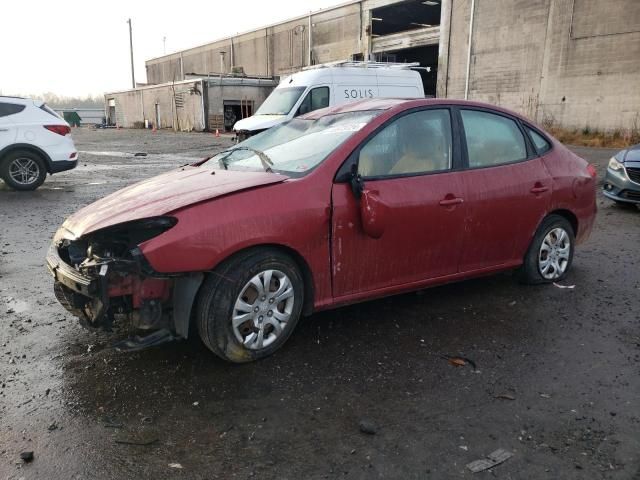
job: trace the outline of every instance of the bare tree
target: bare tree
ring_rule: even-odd
[[[94,96],[88,95],[86,97],[76,96],[64,96],[58,95],[52,92],[46,92],[42,94],[16,94],[16,96],[31,98],[41,100],[45,102],[53,108],[103,108],[104,104],[104,98],[98,95]],[[3,91],[0,91],[0,95],[2,95]]]

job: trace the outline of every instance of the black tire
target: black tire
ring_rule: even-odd
[[[206,278],[198,294],[196,301],[196,322],[201,339],[210,350],[223,359],[235,363],[244,363],[257,360],[270,355],[283,345],[292,333],[300,317],[304,301],[304,289],[303,278],[299,268],[290,257],[276,249],[270,248],[257,248],[239,254],[226,261]],[[268,270],[275,270],[287,276],[293,290],[293,300],[289,318],[282,330],[269,345],[258,349],[251,349],[244,346],[235,333],[232,322],[236,301],[247,285],[254,277]],[[249,320],[242,325],[245,330],[255,329],[254,320]],[[277,287],[279,280],[275,278],[273,288]],[[265,321],[264,329],[272,328]],[[273,328],[270,333],[276,333]]]
[[[539,227],[525,255],[523,264],[518,271],[519,280],[523,283],[528,284],[537,284],[557,282],[562,281],[566,276],[570,269],[572,263],[575,246],[575,233],[572,226],[568,220],[560,215],[553,214],[546,217]],[[539,264],[539,257],[542,244],[545,238],[550,232],[557,228],[561,228],[567,233],[570,244],[569,255],[566,266],[562,274],[555,278],[545,278],[542,273]]]
[[[47,173],[45,162],[40,156],[32,152],[24,150],[17,150],[9,153],[4,157],[0,163],[0,176],[8,186],[16,190],[23,191],[31,191],[37,189],[45,181]],[[12,177],[12,171],[11,167],[14,162],[22,160],[31,160],[34,170],[34,180],[27,183],[23,183]]]

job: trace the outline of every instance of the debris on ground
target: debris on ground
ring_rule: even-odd
[[[561,285],[555,282],[552,284],[558,288],[563,289],[574,289],[575,287],[575,285]]]
[[[35,452],[31,451],[20,452],[20,458],[26,463],[27,463],[31,462],[34,458],[34,453]]]
[[[507,394],[500,394],[495,396],[496,399],[511,400],[511,401],[515,400],[515,397],[511,395]]]
[[[182,469],[183,469],[183,466],[179,463],[170,463],[168,464],[169,468]]]
[[[51,431],[57,430],[58,428],[58,426],[56,422],[54,422],[48,426],[48,430]]]
[[[123,423],[118,421],[117,419],[110,417],[104,417],[103,419],[103,423],[104,427],[109,428],[123,428]]]
[[[158,442],[158,438],[154,436],[144,435],[123,435],[115,438],[115,443],[120,444],[127,445],[131,445],[146,446],[154,444]]]
[[[370,435],[373,435],[377,433],[377,426],[372,422],[368,420],[364,419],[359,422],[359,428],[360,432]]]
[[[513,456],[513,453],[507,451],[503,449],[498,449],[493,452],[486,457],[482,459],[476,460],[466,465],[467,468],[474,473],[484,471],[494,467],[504,462]]]
[[[472,370],[477,370],[475,362],[469,358],[457,356],[452,356],[444,354],[440,354],[439,356],[444,359],[448,360],[449,364],[453,366],[458,367],[469,365],[474,369]]]

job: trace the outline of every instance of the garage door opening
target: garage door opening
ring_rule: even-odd
[[[223,124],[224,131],[228,132],[232,130],[234,124],[238,121],[253,115],[254,108],[253,107],[253,101],[243,100],[223,100],[224,116],[224,126]]]
[[[426,69],[420,70],[426,96],[431,97],[436,95],[441,16],[442,9],[440,0],[407,0],[407,1],[377,8],[371,10],[371,23],[372,51],[377,61],[410,63],[417,62]]]

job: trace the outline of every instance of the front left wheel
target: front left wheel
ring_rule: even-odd
[[[302,275],[296,263],[287,255],[275,249],[265,248],[244,252],[224,263],[207,277],[200,290],[197,301],[196,319],[200,336],[207,347],[220,357],[230,362],[241,363],[257,360],[273,353],[284,344],[291,334],[301,315],[304,299],[304,288]]]

